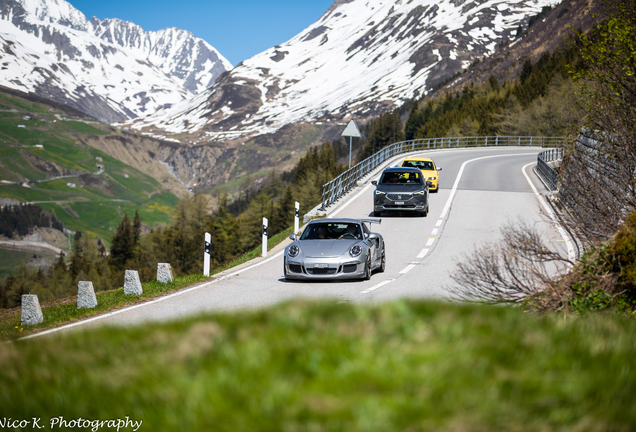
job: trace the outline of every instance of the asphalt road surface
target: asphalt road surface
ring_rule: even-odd
[[[504,148],[452,150],[428,152],[423,155],[434,159],[437,165],[443,168],[440,177],[440,192],[430,195],[430,213],[426,218],[384,214],[381,225],[373,225],[372,230],[383,234],[386,244],[387,267],[385,273],[375,273],[369,281],[288,282],[283,279],[282,245],[270,253],[268,258],[260,259],[237,271],[229,272],[204,285],[183,290],[165,297],[88,320],[81,328],[97,325],[128,325],[145,321],[169,320],[203,312],[268,306],[291,298],[334,298],[341,301],[362,302],[386,301],[401,298],[449,298],[447,287],[453,282],[450,277],[462,255],[470,255],[479,246],[499,239],[501,226],[521,219],[535,226],[545,237],[552,248],[567,252],[567,243],[542,206],[530,183],[540,194],[548,192],[532,171],[541,148],[521,148]],[[371,216],[373,187],[369,181],[379,178],[379,174],[365,180],[339,207],[332,210],[329,216],[359,218]]]

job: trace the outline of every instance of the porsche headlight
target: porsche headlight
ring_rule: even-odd
[[[297,245],[291,245],[288,251],[288,256],[293,258],[294,257],[298,256],[300,249]]]
[[[419,192],[414,192],[413,195],[424,195],[424,191],[417,191]]]
[[[427,180],[432,181],[430,180],[435,180],[438,178],[434,177],[428,177]]]
[[[349,252],[352,257],[356,257],[360,256],[362,252],[362,248],[359,244],[355,244],[350,248]]]

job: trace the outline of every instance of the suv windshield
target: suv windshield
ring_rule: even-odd
[[[380,180],[380,184],[422,184],[421,174],[417,172],[406,172],[392,171],[390,172],[384,172]]]
[[[300,240],[348,239],[362,239],[362,236],[359,224],[351,223],[314,223],[309,225],[301,235]]]
[[[422,170],[431,170],[431,171],[435,170],[433,163],[434,162],[428,161],[416,161],[408,160],[403,163],[402,167],[407,167],[418,168]]]

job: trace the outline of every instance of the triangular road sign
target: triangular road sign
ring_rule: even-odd
[[[351,120],[348,124],[344,131],[342,132],[341,136],[346,137],[356,137],[360,138],[362,136],[354,120]]]

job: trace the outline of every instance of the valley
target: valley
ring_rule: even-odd
[[[161,145],[152,140],[135,136],[125,136],[117,129],[87,117],[78,117],[76,112],[68,113],[60,109],[4,92],[0,92],[0,195],[3,199],[3,205],[19,203],[36,204],[55,215],[64,225],[67,235],[79,231],[90,238],[109,244],[115,228],[125,213],[132,214],[137,209],[148,227],[170,223],[170,211],[180,198],[189,194],[188,189],[160,165],[154,164],[132,163],[133,157],[124,162],[109,147],[109,143],[125,141],[139,150],[141,141]],[[14,260],[4,259],[1,271],[7,272]],[[27,251],[38,251],[38,247],[31,248],[23,244],[17,254]],[[7,245],[1,245],[4,255],[12,253]],[[70,241],[63,249],[69,251]]]

